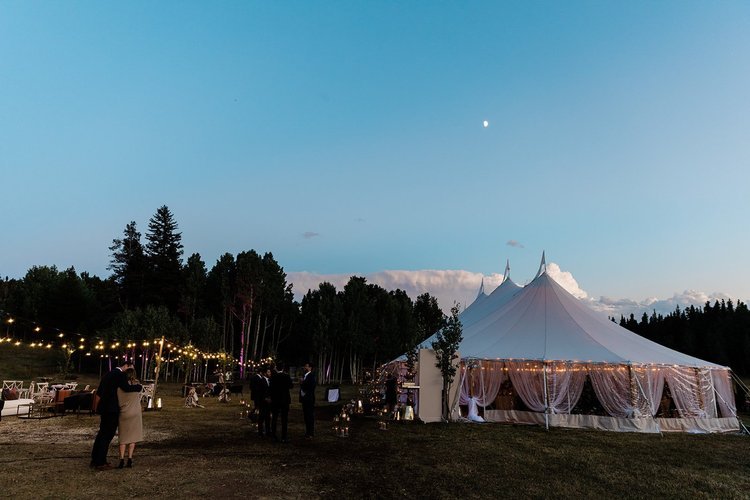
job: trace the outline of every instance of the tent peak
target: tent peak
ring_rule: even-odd
[[[506,265],[502,282],[507,281],[505,280],[510,279],[510,272],[509,259],[506,259]]]
[[[546,273],[546,265],[545,252],[543,249],[540,265],[537,273],[534,279],[535,279],[542,275]]]
[[[477,299],[483,295],[485,294],[484,287],[484,276],[482,276],[481,282],[478,294],[477,295]]]

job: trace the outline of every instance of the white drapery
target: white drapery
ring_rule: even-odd
[[[558,414],[569,414],[580,398],[584,386],[586,375],[586,370],[585,366],[579,363],[571,362],[555,362],[547,364],[547,374],[546,374],[548,397],[548,403],[551,413]]]
[[[648,411],[651,416],[655,416],[659,409],[660,402],[663,391],[665,378],[661,368],[651,365],[634,365],[631,368],[635,381],[638,385],[638,392],[645,398],[648,405]]]
[[[542,412],[546,411],[544,381],[544,364],[540,361],[518,361],[510,360],[505,362],[508,369],[508,374],[519,396],[527,407],[533,411]]]
[[[713,392],[713,385],[711,381],[710,370],[687,367],[670,366],[663,369],[666,381],[669,385],[674,402],[680,417],[716,418],[716,403]]]
[[[478,398],[474,397],[470,397],[468,404],[468,419],[473,422],[478,422],[482,423],[486,421],[478,413]]]
[[[722,417],[736,417],[736,405],[732,383],[729,370],[723,369],[713,369],[711,373],[714,389],[717,395],[717,404]]]
[[[580,398],[588,374],[597,398],[608,415],[618,418],[656,417],[665,383],[669,383],[671,395],[681,418],[695,418],[702,419],[737,416],[730,370],[658,365],[636,365],[527,360],[471,360],[469,370],[463,365],[459,403],[470,407],[469,417],[478,416],[478,407],[485,408],[494,402],[502,383],[509,378],[517,395],[531,411],[562,415],[570,414]]]
[[[589,367],[589,374],[593,388],[598,400],[608,414],[615,417],[628,418],[636,416],[640,416],[633,402],[633,396],[631,392],[631,384],[630,373],[626,365],[599,365]]]
[[[498,361],[488,360],[470,360],[468,368],[465,363],[461,368],[462,372],[461,391],[459,397],[459,404],[464,405],[468,404],[473,397],[477,405],[485,408],[494,402],[497,395],[502,384],[506,379],[503,363]]]

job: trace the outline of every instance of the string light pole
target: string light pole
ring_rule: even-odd
[[[152,400],[156,401],[155,400],[157,391],[157,386],[160,372],[160,368],[162,356],[163,348],[165,339],[163,335],[159,342],[159,349],[156,361],[155,373],[153,391]]]

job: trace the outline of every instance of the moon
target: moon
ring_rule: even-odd
[[[489,126],[489,122],[488,120],[484,120],[483,123],[483,127],[486,128]]]

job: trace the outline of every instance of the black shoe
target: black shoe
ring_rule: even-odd
[[[127,466],[128,468],[132,468],[132,458],[128,458],[127,462]]]
[[[117,467],[118,469],[122,469],[124,467],[125,461],[124,459],[120,459],[119,463]]]

